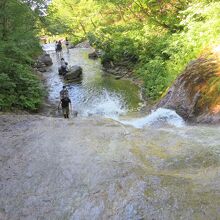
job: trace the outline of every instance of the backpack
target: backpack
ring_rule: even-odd
[[[60,98],[61,100],[65,98],[69,98],[69,94],[67,89],[64,89],[60,91]]]

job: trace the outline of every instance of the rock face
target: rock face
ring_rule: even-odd
[[[69,71],[64,77],[65,80],[76,81],[76,80],[80,80],[82,76],[82,68],[80,66],[74,65],[76,66],[72,66],[69,70]]]
[[[53,63],[51,58],[50,55],[45,53],[46,54],[44,54],[38,58],[38,62],[41,63],[45,64],[47,66],[51,66]]]
[[[46,54],[44,54],[39,57],[38,58],[36,63],[35,64],[35,68],[39,69],[37,70],[41,72],[46,72],[47,70],[46,66],[47,68],[47,66],[51,66],[53,63],[51,58],[50,55],[45,53]]]
[[[220,178],[219,171],[220,167],[219,140],[220,126],[206,128],[197,126],[191,129],[183,128],[184,135],[174,128],[160,130],[147,127],[143,130],[134,128],[130,126],[123,126],[115,121],[98,117],[78,117],[67,120],[55,117],[43,117],[35,115],[0,115],[0,132],[1,136],[0,147],[0,220],[7,220],[139,220],[169,220],[184,219],[219,220],[220,188]],[[211,142],[207,145],[207,139]]]
[[[40,72],[46,72],[47,70],[46,66],[44,65],[46,64],[41,63],[39,65],[38,63],[37,70]]]
[[[220,123],[220,71],[220,66],[219,55],[212,53],[191,62],[186,68],[183,72],[176,80],[173,85],[169,90],[165,97],[160,101],[157,107],[161,107],[173,109],[186,120],[195,122],[214,123]]]

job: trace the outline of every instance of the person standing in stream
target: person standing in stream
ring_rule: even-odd
[[[65,85],[64,85],[62,90],[60,92],[60,102],[58,106],[58,111],[60,106],[61,105],[64,117],[65,118],[69,118],[69,116],[70,108],[72,112],[72,108],[71,101],[69,98],[69,94],[67,89]]]
[[[65,85],[64,85],[62,90],[60,92],[60,100],[66,97],[69,97],[69,93]]]
[[[63,97],[60,101],[58,108],[59,110],[60,105],[61,105],[63,113],[64,118],[69,118],[70,110],[72,113],[72,108],[71,101],[68,96],[64,96],[66,97]]]
[[[61,56],[62,52],[62,44],[60,40],[59,40],[57,44],[56,45],[56,51],[58,56]]]

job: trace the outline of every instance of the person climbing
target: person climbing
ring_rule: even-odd
[[[72,109],[71,100],[70,101],[69,97],[65,97],[61,99],[59,104],[58,107],[58,111],[60,106],[61,105],[64,118],[69,118],[70,109],[72,113]]]
[[[63,88],[60,92],[60,100],[66,97],[69,97],[69,93],[66,87],[67,86],[63,86]]]

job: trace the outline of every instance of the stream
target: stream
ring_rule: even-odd
[[[89,60],[87,56],[91,49],[76,48],[70,50],[70,54],[64,53],[64,57],[70,65],[81,65],[83,69],[83,81],[79,84],[67,84],[74,108],[79,112],[78,116],[67,120],[57,113],[57,117],[52,117],[36,115],[0,115],[0,130],[1,134],[0,151],[0,220],[7,220],[134,220],[218,220],[220,216],[220,125],[189,125],[178,115],[172,110],[160,108],[148,114],[138,113],[142,105],[139,89],[129,81],[117,80],[103,72],[99,60]],[[66,83],[57,73],[59,61],[54,52],[53,45],[47,45],[46,49],[51,54],[54,64],[45,74],[49,89],[48,94],[49,100],[56,105],[59,101],[59,92]]]
[[[49,101],[57,104],[59,101],[59,92],[62,88],[63,85],[66,85],[70,95],[70,98],[74,106],[74,110],[78,111],[80,116],[100,115],[106,117],[115,118],[121,115],[125,115],[130,112],[138,111],[143,104],[142,103],[139,86],[134,85],[130,80],[117,80],[111,75],[104,72],[101,66],[100,60],[92,60],[88,58],[88,54],[94,50],[91,48],[78,48],[70,49],[68,54],[65,50],[60,57],[54,52],[54,44],[44,44],[44,50],[50,53],[53,62],[52,66],[45,75],[47,79],[47,83],[49,88]],[[81,83],[71,83],[63,81],[63,77],[58,75],[58,68],[60,65],[60,60],[62,56],[69,66],[77,65],[82,67],[83,71],[83,77]]]
[[[168,109],[158,109],[151,114],[146,116],[138,110],[145,105],[141,97],[141,92],[139,87],[129,80],[117,80],[114,76],[103,71],[101,64],[99,59],[95,60],[88,59],[88,54],[95,50],[91,48],[78,48],[70,49],[68,53],[65,48],[61,55],[57,55],[54,50],[55,44],[49,44],[43,45],[43,49],[48,53],[49,53],[53,61],[53,64],[45,74],[49,90],[48,98],[50,102],[57,106],[59,102],[59,92],[62,88],[63,85],[66,85],[69,92],[73,107],[77,111],[79,116],[85,117],[92,116],[99,116],[113,119],[127,125],[131,125],[138,128],[142,128],[146,125],[152,125],[157,126],[169,124],[178,127],[185,126],[184,120],[173,111]],[[69,66],[78,65],[82,67],[83,71],[83,77],[81,83],[67,82],[62,78],[64,77],[58,75],[58,68],[60,65],[60,59],[63,57]],[[54,115],[60,115],[55,111]]]

